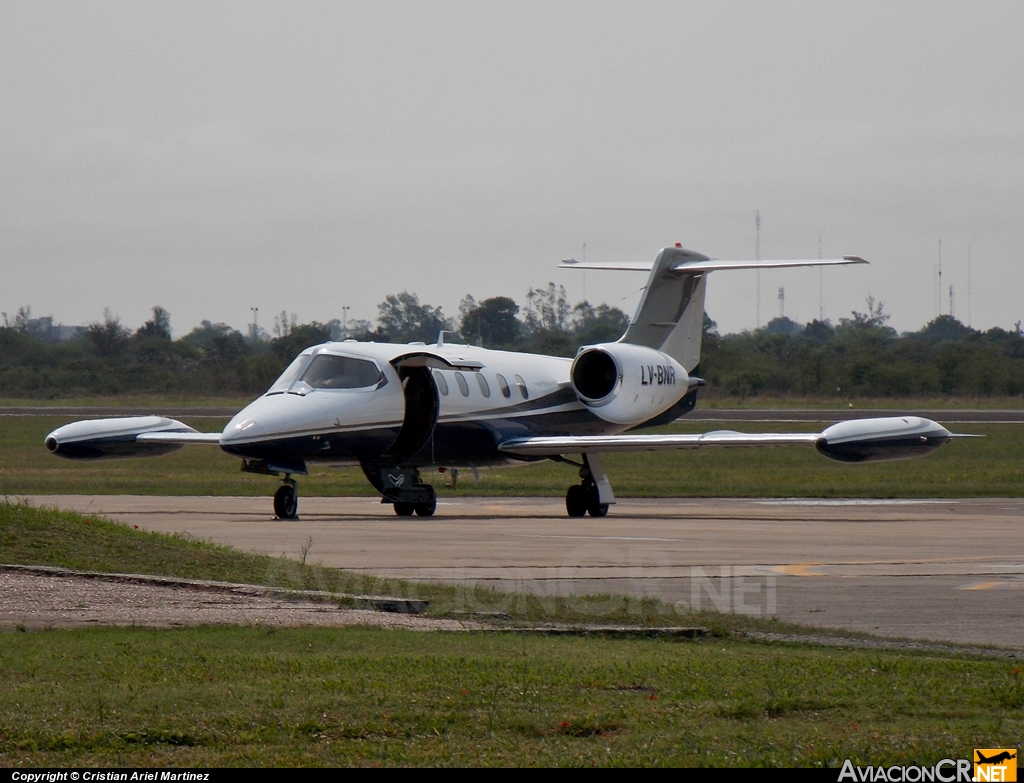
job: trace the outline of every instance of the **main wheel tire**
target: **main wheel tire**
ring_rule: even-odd
[[[587,512],[587,499],[582,485],[571,485],[566,494],[566,508],[568,516],[576,518],[585,516]]]
[[[297,519],[297,507],[298,501],[296,489],[292,485],[284,484],[275,492],[273,503],[275,514],[278,519],[287,520],[293,520]]]
[[[587,512],[593,517],[604,517],[608,514],[609,504],[601,504],[598,487],[592,484],[584,490],[585,501]]]
[[[414,503],[406,502],[396,502],[393,504],[396,515],[406,517],[411,516],[416,509]]]
[[[437,509],[437,494],[432,486],[428,484],[425,488],[430,492],[430,500],[416,504],[416,514],[421,517],[432,517]]]

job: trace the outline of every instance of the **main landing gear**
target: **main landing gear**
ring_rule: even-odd
[[[588,512],[593,517],[603,517],[607,515],[609,507],[607,503],[600,503],[597,487],[593,482],[584,481],[580,484],[570,486],[566,494],[566,509],[569,516],[577,518],[585,516]]]
[[[424,517],[433,516],[436,510],[436,494],[433,486],[424,483],[417,468],[371,468],[364,465],[364,472],[382,495],[382,503],[389,503],[393,504],[396,515],[406,517],[415,514]]]
[[[566,509],[569,517],[580,518],[588,513],[593,517],[603,517],[607,515],[610,503],[615,502],[608,480],[603,468],[597,458],[584,454],[579,473],[582,483],[569,487],[566,496]],[[602,503],[602,493],[606,501]]]
[[[274,512],[277,518],[283,520],[298,520],[297,509],[298,504],[297,489],[297,482],[286,475],[282,484],[275,493],[273,501]]]
[[[432,486],[426,485],[422,485],[424,491],[425,499],[417,502],[405,501],[395,501],[393,505],[396,515],[401,516],[412,516],[414,513],[419,516],[428,517],[433,516],[436,510],[436,494]]]

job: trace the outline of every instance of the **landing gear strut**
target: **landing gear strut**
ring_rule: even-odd
[[[274,496],[273,504],[276,517],[282,520],[298,520],[297,509],[298,502],[297,491],[297,485],[296,481],[290,478],[290,475],[286,475],[281,486],[279,487]]]
[[[602,466],[595,457],[583,454],[584,463],[579,472],[581,483],[569,487],[566,496],[566,509],[569,517],[581,518],[588,513],[593,517],[603,517],[607,515],[609,507],[609,502],[601,502],[601,483],[606,485],[611,502],[615,501]]]

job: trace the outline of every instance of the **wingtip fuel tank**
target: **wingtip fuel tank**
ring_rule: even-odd
[[[817,450],[825,456],[838,461],[853,463],[910,459],[927,456],[951,440],[951,434],[943,426],[929,419],[912,416],[850,420],[838,423],[825,429],[815,444]]]
[[[176,420],[157,416],[143,416],[111,419],[78,421],[61,427],[48,434],[43,443],[48,451],[58,456],[74,459],[110,459],[155,456],[160,456],[181,449],[181,443],[151,442],[138,441],[140,435],[155,433],[196,433],[194,429]]]

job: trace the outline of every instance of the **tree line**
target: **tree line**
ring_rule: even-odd
[[[172,339],[169,312],[154,306],[151,319],[133,333],[109,312],[71,339],[57,342],[51,319],[32,319],[27,307],[0,326],[0,398],[61,397],[142,393],[218,396],[255,395],[265,390],[299,352],[310,345],[340,339],[434,343],[441,331],[457,331],[447,339],[499,349],[572,356],[580,345],[617,340],[625,330],[629,317],[616,307],[580,302],[571,306],[563,289],[552,284],[528,290],[525,307],[502,295],[478,301],[468,294],[460,303],[458,316],[450,317],[407,291],[388,296],[379,304],[376,327],[367,321],[298,323],[295,315],[283,312],[275,317],[272,336],[252,325],[245,334],[225,324],[205,321],[178,339]],[[949,315],[940,316],[918,331],[900,334],[886,324],[890,316],[870,298],[866,313],[855,312],[836,323],[814,320],[804,326],[782,317],[757,330],[722,336],[706,314],[702,361],[696,372],[717,393],[741,398],[768,394],[824,397],[1015,396],[1024,394],[1024,340],[1019,321],[1013,330],[993,328],[983,332],[969,328]]]
[[[51,318],[32,319],[30,307],[22,307],[12,318],[3,313],[0,331],[0,397],[17,398],[40,397],[50,399],[75,396],[144,393],[215,396],[254,395],[266,390],[296,355],[308,346],[333,340],[434,343],[441,331],[458,332],[464,337],[449,336],[449,342],[466,341],[489,348],[540,352],[571,356],[579,344],[618,339],[629,321],[622,311],[606,305],[595,307],[586,302],[569,305],[564,288],[552,285],[528,291],[525,309],[509,297],[494,297],[478,302],[469,294],[462,300],[458,317],[451,318],[407,291],[389,296],[378,306],[377,326],[363,320],[298,323],[295,314],[276,314],[271,335],[252,324],[245,334],[227,324],[205,321],[178,339],[172,339],[170,315],[162,306],[152,308],[152,317],[133,333],[107,310],[103,319],[80,330],[72,339],[61,340]]]

